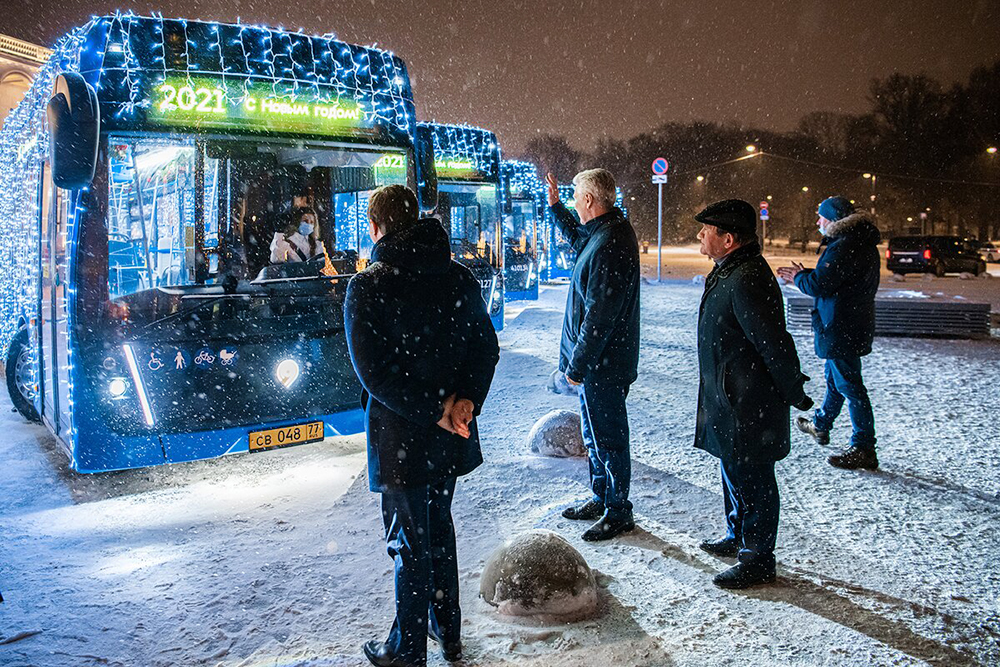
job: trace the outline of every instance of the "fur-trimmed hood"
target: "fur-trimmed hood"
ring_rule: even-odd
[[[876,245],[880,242],[881,236],[874,219],[870,213],[863,211],[858,211],[839,220],[831,222],[825,229],[825,237],[830,240],[849,234],[858,235],[860,240],[868,241]]]

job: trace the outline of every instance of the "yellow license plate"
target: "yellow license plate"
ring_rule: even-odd
[[[319,421],[311,422],[251,432],[248,434],[250,451],[258,451],[271,448],[318,442],[324,440],[324,421]]]

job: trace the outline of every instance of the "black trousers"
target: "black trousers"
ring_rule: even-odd
[[[630,443],[629,428],[626,409],[626,400],[630,386],[617,384],[585,383],[580,394],[582,418],[582,436],[588,451],[589,469],[593,499],[604,504],[609,517],[616,518],[631,517],[633,506],[629,499],[631,475]]]
[[[779,519],[779,494],[774,471],[775,462],[753,463],[742,462],[736,459],[722,458],[721,468],[728,537],[736,539],[741,548],[738,555],[739,562],[751,563],[772,569],[775,565],[774,553]]]
[[[387,491],[382,493],[382,512],[386,535],[387,552],[395,564],[395,596],[396,616],[386,641],[393,653],[403,660],[422,665],[426,662],[428,624],[445,643],[460,641],[461,619],[455,533],[450,509],[457,480],[453,478],[437,484]]]

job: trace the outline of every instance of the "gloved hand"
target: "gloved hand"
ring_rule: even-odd
[[[793,407],[800,411],[805,412],[809,410],[813,407],[814,403],[813,399],[807,395],[803,395],[803,397],[798,403],[793,405]]]

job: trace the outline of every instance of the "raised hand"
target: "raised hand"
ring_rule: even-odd
[[[550,206],[556,204],[559,200],[558,183],[554,175],[551,172],[547,173],[545,178],[547,186],[547,201]]]

